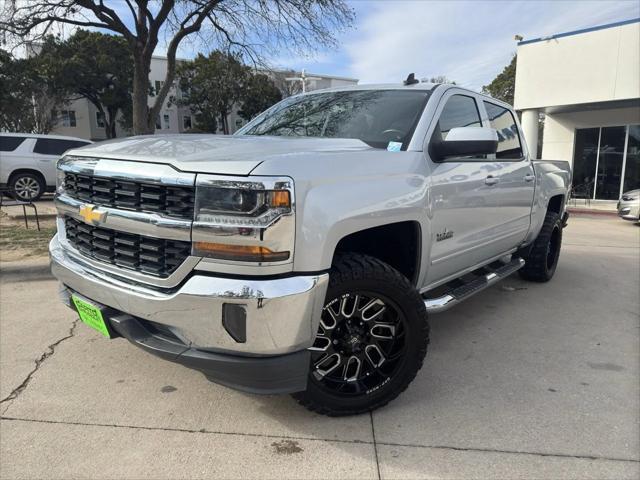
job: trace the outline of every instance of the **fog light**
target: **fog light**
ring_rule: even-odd
[[[224,328],[237,343],[246,343],[246,309],[244,305],[224,303],[222,307],[222,323]]]

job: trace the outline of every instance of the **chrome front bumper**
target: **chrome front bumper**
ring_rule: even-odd
[[[229,354],[254,356],[277,355],[303,350],[311,346],[316,335],[328,283],[328,273],[270,279],[232,279],[200,274],[196,271],[179,286],[170,290],[152,289],[139,284],[133,284],[112,274],[98,270],[80,257],[63,248],[56,235],[50,243],[50,255],[53,273],[63,285],[89,299],[135,317],[167,326],[185,345],[196,349]],[[224,327],[222,321],[223,304],[242,305],[246,312],[246,342],[240,343],[233,339]]]

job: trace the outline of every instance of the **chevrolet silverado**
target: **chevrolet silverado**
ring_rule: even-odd
[[[211,381],[252,393],[291,393],[305,407],[326,415],[356,414],[383,406],[404,391],[422,367],[429,341],[428,316],[447,309],[513,273],[533,282],[547,282],[554,276],[560,252],[571,174],[568,162],[531,160],[515,111],[504,102],[452,85],[436,85],[412,80],[398,85],[358,86],[311,92],[285,99],[251,121],[235,135],[161,135],[124,138],[72,150],[57,162],[58,232],[49,245],[53,272],[61,284],[61,298],[88,324],[109,338],[122,337],[155,355],[203,372]]]

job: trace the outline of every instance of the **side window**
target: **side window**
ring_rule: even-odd
[[[38,138],[33,152],[46,155],[55,155],[59,156],[70,149],[87,145],[89,144],[86,142],[71,140],[53,139],[43,138]]]
[[[100,112],[95,112],[96,118],[96,126],[99,128],[104,128],[105,126],[105,121],[104,114]]]
[[[481,122],[480,115],[474,98],[466,95],[453,95],[448,99],[446,104],[440,115],[438,124],[442,140],[446,139],[447,135],[452,128],[461,127],[481,127]]]
[[[0,137],[0,151],[7,152],[11,152],[17,149],[22,143],[26,137],[1,136]]]
[[[498,139],[498,145],[496,155],[496,159],[519,159],[523,157],[523,152],[516,122],[512,113],[509,109],[484,101],[484,105],[488,115],[491,127],[497,131]]]

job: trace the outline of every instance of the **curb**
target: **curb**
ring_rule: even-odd
[[[0,262],[0,278],[4,281],[16,281],[16,276],[19,281],[26,280],[32,280],[38,278],[54,278],[52,274],[49,260],[47,256],[46,261],[28,262],[21,261],[9,262]]]
[[[567,210],[571,215],[576,216],[596,216],[615,217],[619,217],[616,211],[603,210],[589,209],[580,209],[568,208]]]
[[[56,218],[58,214],[48,213],[43,214],[39,214],[38,217],[39,220],[51,220]],[[23,221],[25,217],[21,214],[15,214],[7,214],[7,218],[14,221]],[[27,219],[30,221],[35,221],[36,217],[32,214],[27,214]]]

